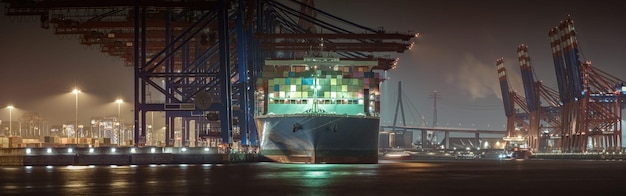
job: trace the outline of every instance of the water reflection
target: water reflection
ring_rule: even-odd
[[[622,180],[621,173],[626,170],[626,162],[554,161],[491,161],[428,161],[382,162],[378,164],[288,164],[266,163],[244,164],[201,164],[106,166],[50,166],[0,167],[0,195],[27,195],[40,194],[63,195],[250,195],[423,195],[452,195],[452,193],[489,192],[506,192],[514,195],[531,194],[530,190],[521,187],[507,186],[509,182],[522,179],[526,182],[534,184],[533,190],[545,193],[563,194],[567,191],[553,192],[551,186],[569,186],[571,182],[563,179],[581,179],[580,176],[590,176],[584,179],[596,179],[595,183],[602,184],[606,187],[620,187]]]

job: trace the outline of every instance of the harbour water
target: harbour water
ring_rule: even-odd
[[[262,162],[258,163],[223,164],[185,164],[110,166],[8,166],[0,167],[0,195],[361,195],[533,195],[626,195],[625,181],[626,161],[612,160],[608,161],[562,160],[499,160],[483,159],[481,160],[426,160],[392,161],[381,160],[379,164],[290,164]]]

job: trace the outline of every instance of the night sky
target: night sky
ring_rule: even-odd
[[[383,86],[383,124],[391,124],[397,97],[397,81],[402,81],[404,94],[410,99],[404,101],[405,113],[410,123],[415,124],[421,115],[431,125],[433,117],[433,90],[437,91],[439,96],[437,118],[440,126],[473,127],[494,130],[503,130],[506,122],[495,65],[496,58],[503,57],[511,85],[519,92],[523,92],[516,51],[518,45],[523,43],[528,46],[535,77],[551,88],[557,90],[556,77],[552,60],[548,31],[569,15],[574,19],[580,51],[583,59],[591,61],[593,65],[622,79],[626,80],[626,16],[625,7],[618,1],[541,1],[537,0],[525,1],[485,0],[480,1],[450,0],[405,1],[355,0],[327,1],[317,0],[316,7],[358,24],[373,28],[383,28],[388,32],[419,32],[421,36],[413,49],[402,54],[390,54],[400,58],[398,68],[387,73],[390,78]],[[13,111],[14,120],[22,111],[34,111],[48,119],[51,125],[74,120],[75,98],[71,91],[75,86],[85,92],[79,95],[80,122],[85,124],[91,116],[114,115],[118,112],[114,100],[121,97],[127,102],[122,105],[122,117],[130,123],[132,114],[130,101],[133,95],[132,69],[125,67],[120,59],[107,56],[96,49],[80,45],[77,38],[53,35],[53,29],[40,29],[38,18],[11,18],[4,16],[4,10],[0,10],[0,61],[2,69],[0,73],[0,103],[1,107],[11,104],[18,108]],[[1,109],[0,120],[8,120],[8,109]]]

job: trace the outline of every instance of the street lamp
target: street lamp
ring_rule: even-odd
[[[9,123],[9,136],[13,135],[12,134],[12,111],[14,108],[14,106],[10,105],[6,107],[9,109],[10,118]]]
[[[116,137],[117,142],[119,146],[121,144],[120,137],[120,136],[122,132],[121,127],[122,129],[121,116],[121,103],[123,103],[123,101],[122,99],[118,99],[114,102],[116,102],[118,106],[118,112],[117,116],[118,126]]]
[[[74,129],[75,133],[74,133],[76,138],[78,138],[78,94],[82,92],[81,91],[77,89],[75,89],[71,92],[75,94],[75,124]]]

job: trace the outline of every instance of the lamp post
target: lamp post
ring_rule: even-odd
[[[71,92],[75,94],[75,122],[74,129],[75,133],[74,133],[76,138],[78,138],[78,94],[82,92],[81,91],[77,89],[75,89]]]
[[[119,146],[121,143],[120,136],[122,132],[121,127],[122,129],[121,116],[121,103],[123,103],[123,101],[122,99],[118,99],[114,102],[116,102],[118,106],[118,112],[117,116],[118,126],[116,137],[116,139]]]
[[[9,109],[10,118],[9,123],[9,136],[13,135],[12,134],[12,111],[14,108],[14,106],[10,105],[6,107]]]

